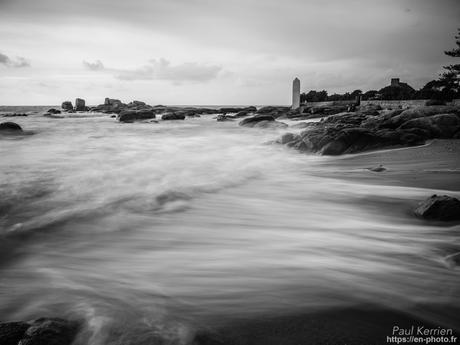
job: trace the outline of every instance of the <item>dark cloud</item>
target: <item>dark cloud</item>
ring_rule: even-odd
[[[205,65],[191,62],[175,65],[171,64],[171,62],[161,57],[159,60],[154,59],[150,60],[148,64],[132,70],[124,69],[108,69],[114,72],[117,79],[130,81],[137,80],[163,80],[177,82],[189,81],[194,82],[205,82],[216,78],[222,67],[214,65]]]
[[[14,59],[12,59],[6,55],[2,53],[0,53],[0,64],[4,65],[4,66],[17,68],[28,67],[30,66],[30,64],[25,58],[21,57],[17,57]]]
[[[95,60],[97,61],[91,62],[84,61],[82,62],[84,66],[84,67],[90,70],[96,71],[105,69],[103,63],[99,60]]]

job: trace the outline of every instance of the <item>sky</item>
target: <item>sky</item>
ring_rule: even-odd
[[[243,105],[290,104],[292,81],[295,77],[301,79],[301,91],[326,89],[329,93],[362,90],[379,89],[389,84],[391,78],[396,77],[416,88],[437,77],[442,70],[442,66],[455,62],[443,52],[454,47],[457,30],[460,26],[460,0],[165,0],[0,0],[0,105],[54,105],[80,97],[92,105],[103,103],[105,97],[117,98],[125,102],[140,100],[152,104],[183,105]]]

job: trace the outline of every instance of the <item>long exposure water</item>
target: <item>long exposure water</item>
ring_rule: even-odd
[[[434,191],[415,188],[369,184],[321,177],[322,163],[329,158],[303,154],[270,142],[284,131],[262,130],[238,127],[237,122],[216,122],[211,115],[175,122],[121,124],[105,114],[58,119],[35,116],[12,119],[33,135],[0,138],[0,320],[24,320],[45,316],[85,319],[87,344],[120,344],[120,340],[155,336],[172,343],[187,342],[197,325],[223,323],[227,319],[244,318],[323,309],[335,306],[371,303],[403,309],[422,303],[460,305],[459,271],[444,265],[440,249],[458,242],[458,228],[424,224],[410,215],[410,206]],[[443,313],[433,316],[442,319]]]

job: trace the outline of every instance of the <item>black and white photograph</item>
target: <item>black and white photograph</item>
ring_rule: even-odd
[[[0,0],[0,345],[361,345],[460,344],[460,0]]]

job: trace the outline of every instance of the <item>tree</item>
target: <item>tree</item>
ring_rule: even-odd
[[[439,79],[440,80],[442,87],[441,91],[444,99],[451,99],[460,96],[460,64],[453,64],[448,66],[444,66],[445,71]],[[457,47],[449,51],[445,51],[445,54],[452,57],[460,57],[460,27],[458,33],[455,37]]]

